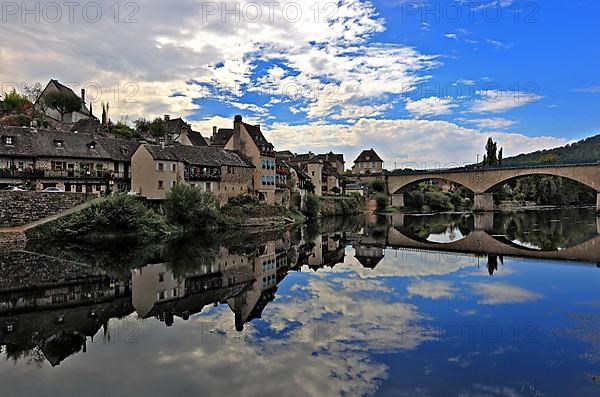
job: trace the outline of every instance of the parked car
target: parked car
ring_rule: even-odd
[[[57,187],[49,187],[45,189],[44,188],[43,192],[66,192],[62,189]]]
[[[22,192],[26,191],[25,189],[15,186],[9,186],[9,187],[2,189],[5,191],[17,191]]]

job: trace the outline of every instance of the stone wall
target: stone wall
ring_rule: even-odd
[[[65,211],[84,203],[89,196],[82,193],[63,193],[27,192],[0,191],[0,227],[9,227],[25,225]]]

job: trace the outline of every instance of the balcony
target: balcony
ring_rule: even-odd
[[[110,170],[53,170],[29,168],[22,169],[24,170],[14,169],[0,169],[0,178],[40,179],[52,179],[75,180],[105,180],[118,179],[125,180],[130,179],[129,173],[114,172]]]
[[[201,172],[197,173],[186,173],[184,178],[188,181],[220,181],[221,179],[221,174],[219,173],[206,173]]]

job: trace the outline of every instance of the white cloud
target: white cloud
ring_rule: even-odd
[[[267,137],[279,148],[283,148],[298,152],[311,151],[340,151],[348,156],[347,160],[351,160],[365,148],[373,147],[385,161],[385,166],[390,169],[402,166],[422,168],[436,168],[448,165],[461,165],[475,162],[478,153],[482,153],[485,143],[490,135],[475,129],[463,127],[447,121],[400,119],[395,120],[387,119],[380,120],[364,118],[350,124],[337,124],[313,123],[292,125],[287,123],[275,122],[266,132]],[[493,137],[504,149],[505,157],[521,153],[565,145],[570,142],[562,138],[545,137],[529,137],[516,133],[494,132]]]
[[[542,296],[538,294],[519,287],[517,287],[507,284],[498,284],[476,283],[471,284],[474,293],[482,297],[478,302],[479,304],[488,305],[511,304],[516,304],[539,300]]]
[[[412,296],[418,296],[435,300],[442,299],[452,299],[457,291],[457,289],[452,286],[452,283],[444,281],[428,281],[422,280],[420,281],[416,281],[410,284],[407,288],[407,292]]]
[[[480,98],[475,101],[471,107],[470,111],[476,113],[499,113],[540,101],[543,97],[535,93],[519,91],[484,90],[476,92]]]
[[[515,125],[515,121],[503,118],[483,118],[481,119],[461,119],[460,121],[473,125],[483,130],[491,130],[502,129],[510,127]]]
[[[409,112],[418,117],[436,116],[450,114],[453,108],[459,107],[455,103],[454,105],[452,98],[429,97],[417,100],[407,100],[406,108]]]
[[[415,85],[427,77],[422,73],[436,64],[435,57],[423,55],[409,46],[369,42],[373,34],[385,30],[384,21],[369,0],[320,1],[318,14],[313,4],[284,0],[273,10],[274,19],[270,20],[270,10],[263,7],[261,21],[254,23],[248,22],[253,16],[242,12],[238,23],[233,15],[206,15],[203,5],[208,2],[188,0],[178,2],[176,6],[150,0],[140,0],[136,23],[115,23],[113,13],[106,7],[103,18],[98,23],[88,23],[79,17],[71,24],[66,17],[58,23],[21,23],[20,18],[12,18],[3,27],[2,63],[0,73],[2,81],[36,81],[44,83],[51,77],[65,81],[96,82],[104,88],[103,100],[110,100],[113,117],[122,114],[151,117],[168,113],[179,116],[186,116],[203,107],[202,98],[230,101],[239,107],[240,101],[235,98],[245,91],[265,92],[274,97],[289,98],[289,89],[300,91],[296,99],[301,102],[309,119],[331,116],[355,118],[367,115],[380,115],[383,107],[390,102],[386,96],[402,94],[413,90]],[[140,87],[135,96],[137,103],[124,103],[122,97],[115,100],[110,90],[116,82],[122,87],[126,82],[134,82]],[[301,18],[295,23],[284,17],[284,8],[290,4],[301,7]],[[272,67],[256,76],[259,61],[274,62]],[[252,0],[238,2],[240,10],[252,10]],[[52,0],[43,0],[39,7],[43,9]]]

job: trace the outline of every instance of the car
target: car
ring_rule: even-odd
[[[17,191],[22,192],[26,191],[25,189],[15,186],[10,186],[2,190],[7,191]]]
[[[64,190],[57,187],[48,187],[43,190],[43,192],[65,192]]]

